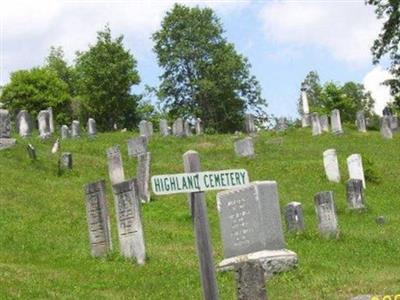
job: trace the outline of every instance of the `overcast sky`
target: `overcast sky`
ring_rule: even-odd
[[[278,116],[297,116],[296,102],[299,95],[300,83],[311,69],[318,72],[322,82],[332,80],[341,83],[351,80],[365,84],[377,101],[377,112],[381,113],[383,107],[390,98],[387,88],[381,86],[380,82],[389,77],[384,66],[373,66],[370,47],[380,31],[381,22],[376,19],[373,8],[365,5],[363,0],[247,1],[143,1],[82,1],[38,0],[34,1],[0,0],[1,33],[0,40],[0,86],[8,83],[10,72],[42,65],[50,46],[63,46],[68,62],[73,62],[76,50],[85,50],[96,41],[96,32],[104,28],[104,24],[109,24],[114,35],[124,34],[124,43],[138,61],[138,67],[141,78],[141,84],[134,92],[141,92],[145,84],[156,86],[161,71],[158,67],[152,48],[151,34],[158,29],[165,13],[176,2],[184,3],[191,6],[199,5],[212,7],[220,18],[226,31],[225,35],[235,46],[238,52],[246,56],[252,65],[252,72],[261,83],[263,94],[269,103],[268,112]]]

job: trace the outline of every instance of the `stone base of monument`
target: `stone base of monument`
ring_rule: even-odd
[[[10,138],[0,138],[0,150],[6,149],[11,147],[15,146],[16,142],[16,139]]]
[[[296,253],[292,251],[285,249],[280,250],[264,250],[243,255],[233,257],[225,259],[217,265],[217,270],[221,272],[233,270],[235,265],[247,261],[260,261],[264,270],[266,278],[270,278],[275,274],[287,271],[293,268],[297,267],[298,262],[298,258]]]

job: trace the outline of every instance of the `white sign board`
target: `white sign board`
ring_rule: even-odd
[[[216,190],[227,189],[248,184],[249,180],[247,171],[243,169],[236,170],[232,170],[212,171],[191,173],[187,173],[163,175],[159,175],[151,177],[152,189],[155,195],[162,195],[178,193],[183,193],[200,192],[210,190]]]

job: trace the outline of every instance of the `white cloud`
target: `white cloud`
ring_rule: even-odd
[[[392,96],[390,94],[390,90],[388,86],[381,84],[386,80],[391,78],[391,74],[380,66],[377,66],[365,75],[363,82],[365,89],[371,92],[371,94],[375,101],[374,111],[379,115],[381,115],[384,108],[387,104],[393,100]]]
[[[291,44],[302,46],[313,46],[318,47],[322,50],[328,50],[338,60],[346,62],[353,66],[359,66],[367,63],[371,63],[370,47],[380,31],[381,23],[376,18],[373,8],[365,5],[363,0],[358,1],[275,1],[267,2],[260,13],[260,17],[263,23],[264,32],[268,38],[278,43]]]

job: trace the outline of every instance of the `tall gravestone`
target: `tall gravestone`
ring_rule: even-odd
[[[336,209],[333,196],[333,192],[329,191],[324,191],[326,192],[321,192],[315,195],[315,209],[318,220],[318,227],[320,232],[323,236],[330,237],[338,237],[339,233],[338,222],[337,218]]]
[[[311,119],[312,131],[312,135],[314,136],[322,134],[322,130],[318,113],[314,113],[316,112],[312,113],[311,114]]]
[[[53,111],[51,107],[47,108],[47,110],[49,114],[49,125],[50,133],[53,134],[55,130],[54,124],[54,120]]]
[[[347,183],[347,200],[349,208],[353,210],[358,210],[363,209],[365,208],[364,201],[364,196],[363,189],[362,180],[358,179],[349,179]]]
[[[129,139],[128,142],[128,156],[132,157],[136,157],[142,154],[148,153],[147,152],[147,145],[148,141],[147,137],[143,135],[138,137]]]
[[[362,159],[360,154],[351,154],[347,159],[347,163],[349,175],[350,180],[351,179],[358,179],[362,180],[364,189],[366,188],[366,184],[364,174],[363,168]]]
[[[254,140],[250,137],[246,137],[246,138],[239,140],[235,141],[234,144],[234,149],[236,154],[241,157],[254,157],[255,155],[253,141]]]
[[[343,132],[341,121],[340,112],[338,109],[334,109],[331,113],[331,127],[332,133],[336,134],[337,135],[342,134]]]
[[[300,202],[296,202],[295,201],[288,203],[288,204],[285,208],[285,217],[288,231],[291,232],[300,232],[304,231],[305,226],[304,225],[304,216],[302,206]]]
[[[17,131],[21,137],[27,137],[31,135],[32,131],[32,122],[31,118],[29,114],[26,110],[21,110],[18,114],[16,119]]]
[[[153,132],[153,126],[151,122],[145,120],[141,120],[139,124],[139,131],[140,135],[142,135],[148,137],[148,138],[152,136]]]
[[[184,135],[183,119],[182,118],[178,118],[174,121],[172,131],[173,131],[173,135],[179,137],[183,137]]]
[[[329,181],[336,182],[340,182],[341,179],[339,167],[336,151],[335,149],[329,149],[323,152],[323,161],[325,172],[326,175]]]
[[[79,121],[75,120],[73,120],[71,126],[71,137],[74,138],[79,138],[80,136],[80,125]]]
[[[147,152],[138,155],[137,174],[138,191],[139,199],[141,202],[146,203],[150,202],[150,192],[149,190],[150,172],[151,153]]]
[[[187,120],[185,120],[184,123],[184,135],[187,137],[192,135],[191,129],[191,125],[189,121]]]
[[[390,120],[391,116],[384,116],[381,121],[381,125],[380,132],[383,138],[384,137],[386,139],[391,139],[393,138],[393,134],[391,129],[390,126]]]
[[[200,135],[203,134],[203,124],[201,119],[199,118],[197,118],[196,121],[195,129],[196,135]]]
[[[140,202],[137,196],[137,191],[135,191],[136,185],[134,180],[128,180],[113,185],[113,195],[114,195],[117,224],[121,252],[124,257],[136,259],[138,264],[144,264],[146,256],[144,239],[140,209]]]
[[[108,169],[110,180],[112,185],[119,183],[125,180],[124,172],[121,155],[120,151],[119,146],[114,146],[112,147],[107,149],[106,154],[107,152],[107,159]]]
[[[0,109],[0,138],[2,138],[6,139],[11,137],[11,121],[9,111],[4,109]]]
[[[248,134],[255,133],[256,131],[255,123],[254,120],[254,116],[251,114],[246,114],[245,117],[245,132]]]
[[[167,136],[169,135],[168,124],[167,120],[163,119],[161,119],[159,123],[160,131],[160,135],[163,136]]]
[[[398,121],[398,117],[396,116],[391,116],[389,120],[390,128],[393,131],[391,132],[395,132],[398,131],[399,127]]]
[[[39,136],[43,139],[49,138],[51,134],[50,129],[50,124],[49,117],[50,119],[49,113],[47,110],[44,110],[40,111],[37,118],[38,122]]]
[[[97,257],[106,256],[110,252],[112,248],[111,229],[107,206],[105,190],[105,183],[103,179],[102,181],[86,184],[84,188],[86,199],[86,211],[88,228],[90,245],[91,245],[91,256]]]
[[[66,139],[70,137],[70,131],[67,125],[62,125],[60,130],[61,134],[61,139]]]
[[[364,111],[358,111],[356,114],[356,124],[359,132],[366,132],[366,123]]]
[[[95,137],[97,133],[96,123],[94,119],[93,118],[89,118],[87,124],[87,132],[89,137]]]
[[[320,119],[320,123],[322,131],[324,132],[328,132],[330,131],[329,126],[329,119],[327,115],[323,115],[318,119]]]
[[[304,82],[302,82],[301,89],[301,93],[302,111],[302,127],[306,127],[310,126],[309,103],[308,105],[307,90],[306,83]]]

